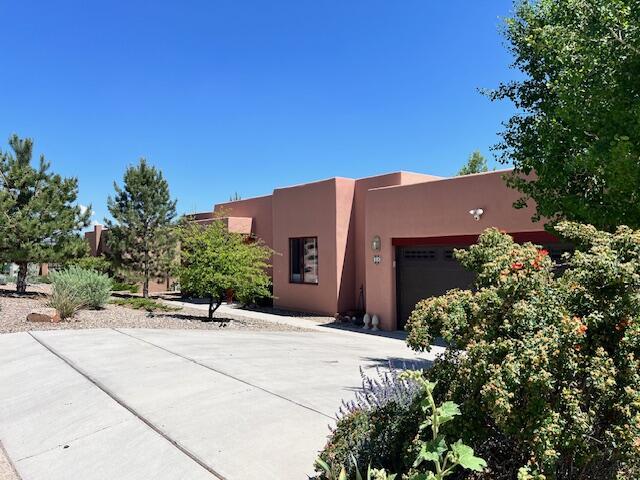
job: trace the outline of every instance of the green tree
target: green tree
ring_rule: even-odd
[[[489,171],[485,157],[480,153],[482,152],[475,150],[469,157],[466,164],[459,170],[458,175],[465,175],[485,172]]]
[[[260,240],[249,239],[241,234],[230,232],[222,221],[216,220],[206,227],[191,223],[186,223],[181,227],[180,234],[181,265],[177,269],[182,291],[201,297],[209,299],[209,320],[221,304],[229,290],[233,291],[237,297],[246,302],[263,297],[270,297],[270,279],[267,273],[270,258],[273,252]]]
[[[23,294],[26,290],[28,263],[60,262],[82,253],[84,243],[80,235],[80,230],[88,225],[91,208],[82,209],[76,202],[78,193],[78,182],[76,178],[64,178],[49,171],[50,165],[42,155],[37,168],[31,165],[33,146],[33,142],[31,138],[21,139],[15,134],[10,137],[8,142],[13,152],[0,152],[0,262],[15,262],[19,267],[16,291]]]
[[[514,16],[506,21],[506,35],[514,60],[514,66],[524,74],[524,79],[505,83],[489,95],[494,99],[507,100],[515,104],[519,112],[508,121],[497,149],[501,161],[514,164],[515,169],[507,182],[524,194],[515,207],[523,207],[531,198],[537,205],[535,220],[545,216],[553,222],[563,218],[588,223],[610,231],[620,224],[640,227],[640,81],[640,6],[636,0],[540,0],[517,2]]]
[[[171,199],[168,183],[158,169],[148,164],[143,157],[136,166],[129,166],[124,175],[124,184],[121,189],[114,181],[115,197],[108,197],[108,209],[114,220],[104,219],[109,230],[107,241],[111,257],[116,264],[140,275],[143,280],[143,296],[148,298],[149,278],[167,274],[169,260],[175,256],[176,238],[174,220],[176,216],[176,201]]]

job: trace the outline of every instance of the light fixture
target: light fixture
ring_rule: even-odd
[[[481,208],[476,208],[469,211],[469,214],[473,216],[474,220],[479,221],[484,212],[485,211]]]
[[[377,236],[374,236],[371,242],[371,247],[374,252],[376,252],[380,251],[381,247],[381,241],[380,236],[376,235]]]

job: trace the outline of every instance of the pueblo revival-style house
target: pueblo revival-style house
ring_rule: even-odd
[[[399,172],[359,179],[335,178],[299,185],[275,189],[271,195],[217,204],[212,212],[194,214],[193,220],[206,224],[215,216],[222,216],[231,231],[258,236],[274,250],[272,274],[275,307],[328,314],[362,311],[379,317],[381,329],[402,329],[416,302],[427,297],[441,294],[454,287],[468,287],[473,277],[458,264],[453,256],[454,248],[467,246],[475,242],[480,232],[489,227],[497,227],[513,235],[517,241],[532,241],[546,246],[555,257],[561,249],[556,239],[544,231],[542,223],[531,223],[532,207],[516,210],[512,205],[520,194],[506,186],[503,179],[504,170],[449,178],[406,172]]]

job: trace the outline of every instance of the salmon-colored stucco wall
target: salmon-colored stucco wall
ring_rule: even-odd
[[[260,238],[269,246],[273,247],[273,230],[272,207],[272,195],[257,197],[244,200],[235,201],[218,204],[214,207],[214,212],[225,216],[242,217],[248,217],[253,219],[251,227],[251,233]]]
[[[338,178],[335,181],[336,202],[336,232],[335,236],[337,267],[336,272],[337,280],[337,306],[334,313],[345,312],[356,309],[353,290],[355,271],[355,261],[357,253],[355,242],[354,227],[355,216],[354,211],[354,190],[356,182],[352,179]]]
[[[277,254],[273,258],[274,305],[285,308],[329,314],[336,314],[338,285],[336,271],[338,262],[336,252],[337,245],[336,230],[336,178],[323,181],[273,190],[273,231],[278,233],[274,237],[273,247]],[[290,283],[289,274],[289,239],[299,237],[318,237],[318,284],[306,284]]]
[[[366,193],[366,224],[365,233],[367,243],[375,234],[381,237],[381,264],[373,264],[373,253],[368,245],[364,251],[366,270],[366,311],[379,316],[382,328],[391,330],[396,328],[396,310],[394,250],[392,243],[393,238],[432,237],[479,234],[488,227],[494,226],[512,232],[543,231],[542,223],[532,224],[533,207],[516,211],[512,204],[519,196],[518,192],[508,188],[502,178],[504,171],[444,179],[411,185],[373,189]],[[480,221],[475,221],[468,210],[482,208],[484,212]]]
[[[253,233],[252,229],[253,219],[252,217],[241,217],[234,216],[230,217],[224,217],[225,224],[227,228],[230,232],[245,234],[249,234]]]
[[[106,245],[104,236],[102,235],[104,228],[102,225],[98,224],[99,225],[94,225],[94,231],[89,231],[84,233],[84,239],[89,243],[90,251],[92,256],[98,256],[104,254]]]
[[[365,237],[365,212],[367,191],[371,189],[388,186],[412,184],[414,183],[435,180],[441,178],[434,176],[408,172],[397,172],[393,173],[357,179],[355,183],[354,204],[353,212],[355,218],[353,222],[354,232],[354,253],[355,257],[354,290],[353,294],[354,298],[354,308],[364,308],[364,304],[360,304],[360,291],[362,287],[363,296],[366,290],[366,272],[365,268],[368,255],[370,241]]]

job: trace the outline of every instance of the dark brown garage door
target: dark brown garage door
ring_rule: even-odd
[[[396,278],[397,282],[396,291],[398,314],[398,329],[403,329],[417,302],[423,299],[444,294],[448,290],[455,288],[470,288],[474,279],[474,274],[464,269],[453,257],[453,248],[464,248],[449,245],[437,246],[412,246],[396,247]]]
[[[396,290],[398,329],[403,329],[417,302],[423,299],[441,295],[454,288],[470,288],[474,280],[475,274],[464,269],[453,257],[453,249],[458,248],[467,248],[468,246],[437,245],[429,246],[396,246]],[[545,245],[552,259],[557,263],[556,274],[561,274],[564,269],[561,256],[565,253],[573,251],[573,247],[568,244],[553,243]]]

